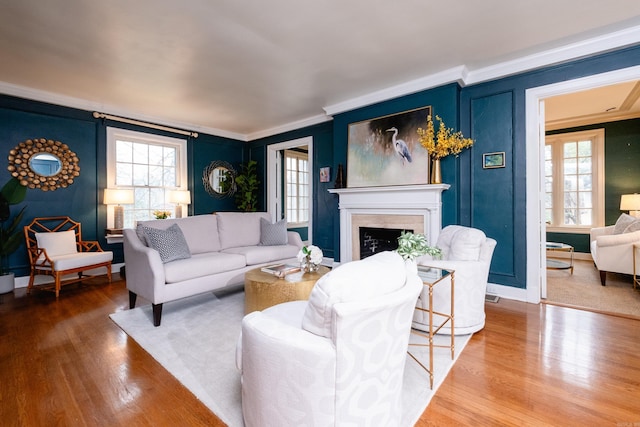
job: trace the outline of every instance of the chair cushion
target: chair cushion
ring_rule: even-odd
[[[273,224],[264,218],[260,218],[260,226],[261,230],[260,235],[260,246],[270,246],[285,245],[288,243],[287,228],[287,222],[285,218]]]
[[[78,253],[77,249],[75,233],[72,229],[67,231],[35,233],[35,235],[38,247],[46,250],[48,256],[53,257]]]
[[[443,250],[444,255],[444,259],[460,261],[475,261],[479,260],[482,246],[486,240],[486,235],[480,230],[468,227],[455,225],[451,225],[444,228],[439,236],[437,246]]]
[[[176,223],[164,230],[143,226],[144,233],[150,247],[158,251],[161,259],[164,264],[175,260],[190,258],[191,256],[187,242],[180,228]]]
[[[72,254],[60,255],[52,258],[53,265],[55,270],[61,271],[85,267],[112,261],[113,257],[113,253],[109,250],[104,252],[83,252]]]
[[[404,286],[406,279],[406,272],[405,263],[401,256],[394,252],[387,251],[378,253],[363,260],[346,263],[336,268],[322,277],[313,288],[309,298],[309,302],[302,321],[302,328],[319,336],[331,337],[334,311],[333,306],[338,303],[356,301],[364,301],[393,292]]]

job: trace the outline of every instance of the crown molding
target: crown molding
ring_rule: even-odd
[[[263,138],[286,132],[334,120],[332,119],[334,118],[325,114],[321,114],[287,124],[256,132],[246,135],[247,141],[252,141]]]
[[[174,121],[163,119],[156,117],[143,115],[122,109],[99,103],[46,91],[11,84],[4,82],[0,82],[0,94],[15,96],[21,98],[89,111],[98,111],[108,114],[150,123],[172,127],[222,137],[243,141],[247,141],[246,135],[240,134],[219,129],[202,126],[184,122]]]
[[[350,99],[342,102],[327,106],[323,108],[327,115],[333,116],[333,115],[363,107],[369,105],[418,92],[427,89],[436,87],[453,82],[457,82],[463,84],[467,71],[466,66],[459,66],[430,75],[416,79],[362,96]]]
[[[617,49],[634,45],[640,43],[640,25],[622,30],[573,43],[556,48],[478,69],[470,71],[465,83],[470,85],[505,77],[527,71],[603,53]]]
[[[445,71],[381,90],[362,96],[324,107],[325,112],[329,115],[337,114],[435,87],[448,83],[457,82],[463,87],[505,77],[527,71],[617,49],[640,43],[640,25],[629,28],[545,51],[470,71],[465,65],[452,68]]]
[[[640,113],[636,112],[620,112],[618,113],[605,113],[575,117],[565,119],[555,120],[545,122],[545,130],[549,131],[554,130],[566,129],[576,127],[626,120],[632,119],[636,119],[640,117]]]

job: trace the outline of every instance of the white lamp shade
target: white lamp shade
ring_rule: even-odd
[[[104,198],[103,203],[107,205],[134,204],[134,191],[131,189],[122,189],[106,188],[104,191]]]
[[[191,198],[190,191],[186,190],[174,190],[169,193],[169,203],[175,203],[181,205],[189,205],[191,202]]]
[[[625,211],[640,211],[640,194],[627,194],[621,196],[620,210]]]

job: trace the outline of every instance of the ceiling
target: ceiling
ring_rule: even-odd
[[[422,0],[389,1],[385,0],[262,1],[182,0],[115,0],[104,2],[81,0],[0,0],[0,93],[40,100],[246,140],[329,119],[332,114],[449,82],[474,83],[618,47],[640,43],[640,1],[619,0],[613,4],[599,0],[538,0],[534,2],[503,0],[429,2]],[[634,92],[628,87],[616,89],[615,99],[598,102],[597,110],[620,106]],[[595,114],[583,100],[573,104],[582,109],[572,114],[583,115]],[[630,108],[638,108],[636,100]]]

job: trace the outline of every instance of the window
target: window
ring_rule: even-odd
[[[309,218],[309,186],[308,153],[289,150],[285,150],[285,209],[287,222],[291,225],[296,226],[300,226],[306,224]]]
[[[545,146],[545,217],[548,231],[571,231],[582,232],[596,226],[602,226],[604,222],[604,129],[551,135],[546,137]]]
[[[124,227],[129,228],[134,227],[136,221],[154,219],[153,210],[169,210],[173,217],[173,205],[168,203],[168,192],[177,189],[187,189],[186,140],[124,130],[116,128],[107,128],[108,171],[107,176],[107,186],[111,188],[134,188],[134,205],[125,207],[125,216]],[[108,225],[113,224],[113,211],[108,209]]]

